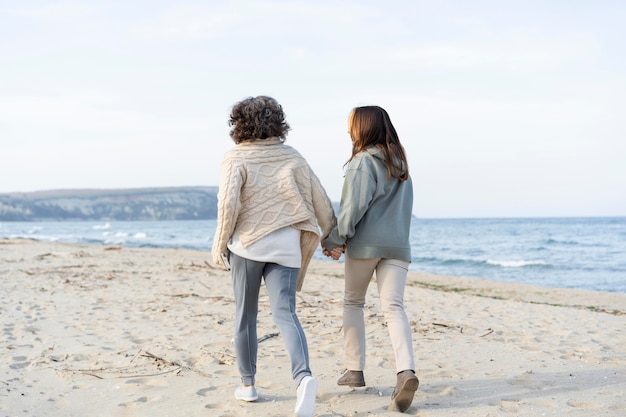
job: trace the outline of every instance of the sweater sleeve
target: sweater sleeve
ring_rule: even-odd
[[[311,171],[312,194],[313,206],[316,218],[321,230],[321,234],[322,238],[326,238],[337,223],[336,217],[332,205],[331,201],[317,176]]]
[[[233,234],[241,205],[240,200],[240,194],[244,181],[243,168],[237,165],[227,153],[223,159],[221,164],[220,181],[218,192],[218,212],[217,225],[212,247],[212,257],[215,264],[227,267],[222,258],[226,255],[228,242]]]
[[[322,241],[322,246],[329,250],[342,246],[355,234],[356,227],[367,211],[370,204],[374,196],[376,188],[376,179],[360,164],[355,168],[348,167],[345,175],[337,224],[330,233],[328,237]]]

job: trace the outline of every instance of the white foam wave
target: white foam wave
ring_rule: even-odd
[[[139,239],[143,239],[147,237],[147,234],[142,232],[138,232],[133,235],[133,238]]]
[[[104,229],[108,229],[112,226],[108,222],[103,225],[95,225],[94,224],[93,229],[98,230]]]
[[[532,266],[545,265],[547,264],[544,260],[523,261],[501,260],[503,261],[497,260],[486,260],[487,264],[509,268],[519,268],[527,266]]]

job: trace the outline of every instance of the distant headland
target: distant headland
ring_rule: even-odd
[[[0,194],[0,221],[46,221],[79,220],[133,221],[144,220],[204,220],[217,218],[217,187],[197,186],[185,187],[140,188],[122,189],[72,189],[29,192],[20,192]]]

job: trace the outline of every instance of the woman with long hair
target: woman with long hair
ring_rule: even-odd
[[[355,387],[365,386],[364,372],[366,355],[365,325],[363,312],[368,286],[375,272],[381,306],[388,329],[396,365],[396,386],[392,394],[390,410],[404,412],[410,407],[419,384],[415,371],[411,329],[404,307],[404,292],[411,255],[409,237],[413,200],[413,189],[405,151],[387,112],[379,106],[366,106],[353,108],[349,120],[349,132],[352,142],[352,153],[345,166],[345,175],[337,225],[322,242],[325,255],[338,259],[345,250],[345,286],[343,310],[344,343],[346,372],[338,381],[339,385]]]

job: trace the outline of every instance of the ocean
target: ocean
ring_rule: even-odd
[[[599,218],[510,218],[488,219],[414,219],[412,223],[411,240],[413,261],[409,269],[437,274],[530,284],[550,287],[573,288],[614,292],[626,292],[626,217],[603,217]],[[47,241],[72,242],[100,245],[115,245],[135,247],[188,248],[209,252],[217,220],[202,221],[106,222],[0,222],[0,238],[26,238]],[[330,261],[318,251],[314,258]]]

